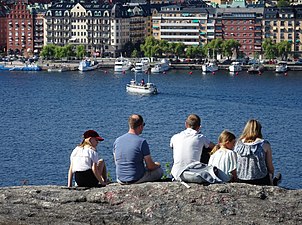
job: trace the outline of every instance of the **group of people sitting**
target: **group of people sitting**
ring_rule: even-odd
[[[219,136],[217,146],[204,135],[200,132],[201,126],[201,120],[199,116],[195,114],[190,114],[185,121],[185,130],[172,136],[170,143],[173,153],[173,163],[171,174],[175,181],[194,182],[186,177],[184,171],[193,163],[200,163],[203,155],[211,154],[203,166],[214,168],[220,172],[215,174],[219,176],[219,180],[223,182],[241,182],[260,185],[277,185],[281,178],[280,174],[274,179],[274,167],[272,161],[272,152],[270,144],[263,138],[259,121],[253,119],[248,121],[241,135],[237,141],[235,135],[225,129]],[[128,118],[129,131],[116,139],[113,145],[113,153],[116,169],[116,174],[117,182],[124,185],[148,182],[159,181],[163,175],[163,170],[159,162],[153,161],[147,141],[139,135],[143,132],[145,124],[142,115],[134,114]],[[98,155],[96,150],[98,143],[104,140],[95,130],[89,130],[84,133],[82,143],[75,148],[70,157],[70,166],[68,174],[68,187],[72,187],[74,174],[76,185],[84,187],[98,187],[107,185],[107,172],[104,160],[98,159]],[[208,154],[205,149],[211,149]]]

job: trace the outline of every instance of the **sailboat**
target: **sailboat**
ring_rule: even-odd
[[[158,94],[158,91],[156,86],[154,83],[150,83],[150,75],[148,72],[148,81],[146,84],[142,78],[142,83],[137,83],[136,78],[137,74],[135,72],[135,77],[134,81],[133,78],[126,86],[126,91],[130,93],[142,94],[149,95]]]

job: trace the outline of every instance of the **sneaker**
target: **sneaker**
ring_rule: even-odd
[[[273,179],[273,184],[274,186],[278,186],[281,182],[282,177],[281,173],[278,173]]]

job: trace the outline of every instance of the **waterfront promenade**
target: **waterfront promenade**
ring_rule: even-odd
[[[72,60],[68,61],[56,60],[39,60],[36,64],[42,67],[42,70],[46,70],[46,71],[50,68],[58,68],[62,66],[62,65],[70,71],[74,71],[78,70],[78,67],[80,60]],[[200,63],[186,63],[182,62],[178,63],[172,62],[171,65],[171,69],[192,70],[201,70],[202,64]],[[108,69],[112,69],[114,68],[115,58],[99,58],[95,59],[97,60],[99,64],[99,68]],[[291,71],[302,71],[302,65],[298,65],[293,62],[289,62],[288,65],[288,69]],[[4,65],[10,67],[18,66],[22,66],[25,64],[19,61],[13,61],[11,62],[0,62],[0,65]],[[273,71],[275,70],[276,64],[264,64],[265,70],[269,71]],[[227,64],[219,64],[219,70],[228,70],[229,65]],[[242,65],[243,71],[247,71],[248,69],[252,65]],[[133,66],[139,59],[137,59],[133,58],[129,60],[133,63]],[[158,61],[155,61],[151,63],[151,67],[152,66]]]

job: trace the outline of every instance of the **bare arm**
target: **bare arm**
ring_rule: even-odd
[[[71,162],[70,167],[68,173],[68,187],[72,187],[73,172],[72,171],[72,164]]]
[[[274,168],[272,160],[272,152],[271,147],[269,143],[264,143],[263,148],[266,154],[266,163],[269,174],[271,180],[271,184],[272,182],[274,172]]]
[[[146,165],[147,169],[150,170],[154,170],[160,167],[160,163],[158,162],[154,162],[152,159],[151,155],[148,155],[144,157],[144,158]]]
[[[209,143],[209,148],[212,149],[215,147],[215,144],[212,142]]]
[[[94,174],[97,179],[102,185],[106,185],[106,183],[101,174],[99,174],[99,171],[96,163],[93,163],[92,168],[92,170]]]

